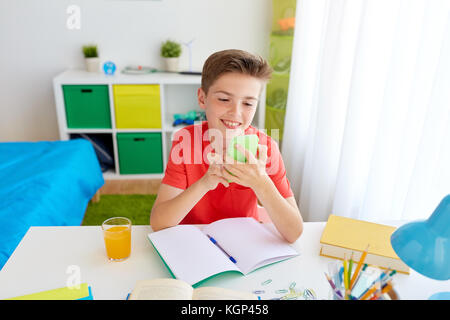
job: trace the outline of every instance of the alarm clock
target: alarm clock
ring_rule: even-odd
[[[116,70],[116,66],[112,61],[108,61],[104,63],[103,66],[104,73],[107,75],[114,75],[114,74]]]

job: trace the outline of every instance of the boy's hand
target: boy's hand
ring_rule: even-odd
[[[227,155],[225,160],[223,175],[226,179],[239,184],[243,186],[252,188],[254,190],[263,184],[267,180],[268,176],[266,172],[267,150],[267,146],[265,145],[258,144],[258,159],[249,151],[240,145],[236,144],[235,148],[245,155],[247,161],[246,163],[238,162]]]
[[[214,154],[208,152],[207,156],[209,163],[209,168],[208,170],[201,179],[204,185],[208,190],[212,190],[216,188],[219,183],[221,183],[226,187],[230,186],[226,178],[225,179],[222,173],[223,172],[222,165],[222,160],[220,155],[216,153]]]

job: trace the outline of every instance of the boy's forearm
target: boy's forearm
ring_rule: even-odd
[[[275,226],[284,238],[289,242],[295,242],[301,234],[303,230],[303,221],[298,209],[292,205],[284,198],[280,194],[271,179],[267,176],[259,186],[254,189],[256,195],[266,210]]]
[[[178,225],[195,205],[208,191],[203,185],[200,179],[174,198],[160,203],[156,207],[154,206],[151,213],[150,222],[151,226],[154,231]]]

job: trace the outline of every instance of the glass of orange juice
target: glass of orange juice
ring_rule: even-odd
[[[130,256],[131,250],[131,227],[132,223],[128,218],[122,217],[114,217],[106,220],[102,223],[102,227],[104,238],[107,255],[110,261],[122,261],[126,259]]]

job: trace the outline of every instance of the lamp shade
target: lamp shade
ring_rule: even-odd
[[[446,280],[450,279],[450,195],[446,195],[429,218],[423,221],[418,221],[406,224],[397,229],[391,236],[391,244],[398,257],[410,267],[416,271],[430,278],[438,280]]]

